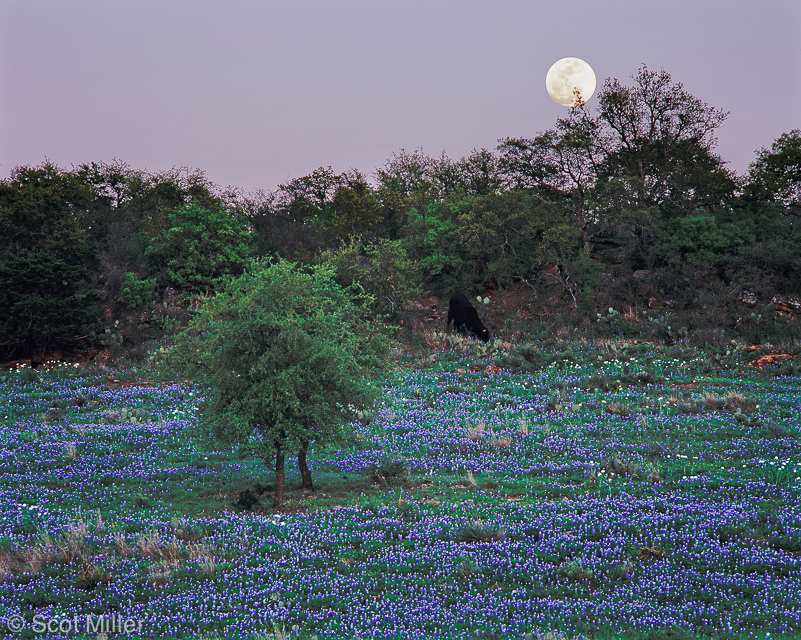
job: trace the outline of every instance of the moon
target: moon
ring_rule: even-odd
[[[596,87],[596,77],[590,65],[582,59],[572,57],[568,57],[559,60],[552,65],[546,74],[546,89],[551,98],[558,104],[568,107],[577,107],[587,102],[593,94]]]

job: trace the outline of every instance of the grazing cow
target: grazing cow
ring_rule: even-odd
[[[456,331],[460,333],[465,333],[467,329],[476,337],[486,343],[490,340],[490,334],[479,318],[476,310],[466,297],[462,294],[457,292],[450,300],[447,323],[448,327],[453,320]]]

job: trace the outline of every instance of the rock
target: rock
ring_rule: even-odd
[[[650,270],[646,270],[642,269],[644,270],[637,270],[632,273],[633,277],[637,279],[642,279],[646,278],[650,274]]]
[[[753,368],[763,368],[770,365],[770,366],[777,365],[784,361],[792,358],[791,355],[784,353],[773,353],[758,357],[758,358],[746,365]]]
[[[782,316],[794,319],[801,317],[801,299],[795,296],[774,296],[771,300],[771,304],[776,307],[776,314]]]
[[[757,296],[752,292],[748,290],[743,290],[737,300],[741,303],[752,307],[756,305],[758,300]]]

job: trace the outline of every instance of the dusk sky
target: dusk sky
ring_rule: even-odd
[[[248,190],[273,190],[281,183],[330,164],[337,173],[354,167],[369,175],[401,148],[459,159],[477,148],[495,149],[499,137],[528,137],[549,128],[568,110],[552,102],[545,89],[545,75],[553,62],[567,56],[582,58],[594,68],[599,89],[610,76],[628,85],[641,64],[666,71],[696,97],[731,114],[718,132],[717,153],[740,175],[759,150],[784,132],[801,127],[801,2],[797,0],[485,0],[153,0],[0,0],[0,178],[6,178],[16,165],[39,165],[46,157],[66,169],[84,162],[122,160],[133,168],[159,171],[179,166],[202,169],[211,181]],[[593,96],[587,105],[593,112],[598,104]]]

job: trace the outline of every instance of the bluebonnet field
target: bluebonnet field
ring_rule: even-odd
[[[248,451],[211,450],[195,425],[198,392],[186,381],[145,383],[136,370],[88,378],[57,367],[48,372],[10,371],[3,380],[0,408],[0,611],[5,620],[22,620],[20,633],[0,629],[0,637],[77,637],[75,630],[37,633],[33,618],[60,620],[109,615],[142,622],[141,637],[232,638],[300,637],[339,638],[542,638],[548,631],[571,638],[790,637],[801,633],[801,454],[801,381],[794,375],[772,375],[745,367],[746,353],[733,354],[726,370],[696,352],[640,345],[582,344],[536,371],[502,369],[464,353],[444,352],[425,364],[404,363],[375,412],[355,425],[358,445],[348,450],[315,452],[312,466],[319,493],[306,496],[291,491],[287,513],[273,513],[258,502],[251,511],[233,506],[243,488],[267,495],[270,474]]]

